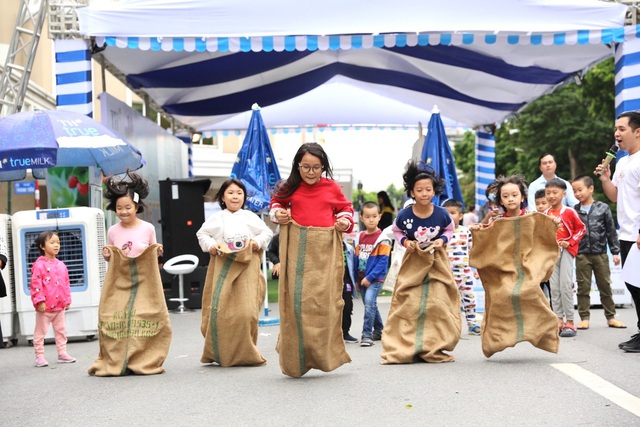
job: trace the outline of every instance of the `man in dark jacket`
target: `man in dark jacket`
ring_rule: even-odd
[[[579,202],[574,208],[585,225],[586,231],[585,235],[579,244],[578,254],[576,258],[576,274],[578,285],[577,297],[578,301],[578,310],[581,320],[577,327],[579,329],[588,329],[590,318],[590,295],[592,279],[592,274],[594,274],[605,316],[610,327],[619,328],[626,328],[623,323],[615,319],[616,312],[612,295],[609,262],[607,251],[607,243],[612,254],[615,266],[620,264],[620,247],[616,230],[611,211],[608,205],[593,199],[594,185],[593,179],[585,174],[574,179],[572,183],[574,193]]]

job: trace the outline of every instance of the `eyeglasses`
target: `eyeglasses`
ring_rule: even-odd
[[[308,173],[313,170],[314,173],[316,173],[322,170],[323,169],[321,165],[315,165],[313,166],[309,165],[305,165],[299,164],[300,169],[304,172],[307,173]]]

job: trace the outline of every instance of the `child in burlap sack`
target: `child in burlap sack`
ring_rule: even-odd
[[[477,268],[485,291],[485,311],[482,327],[482,350],[486,357],[526,340],[537,347],[550,352],[558,352],[558,338],[555,327],[555,318],[538,284],[548,278],[557,254],[554,238],[555,224],[546,216],[536,213],[527,214],[525,209],[527,189],[524,176],[516,174],[508,178],[501,177],[497,181],[498,201],[504,212],[486,226],[475,224],[469,227],[473,234],[474,243],[470,255],[470,266]]]
[[[107,234],[107,245],[112,245],[118,247],[126,255],[131,258],[139,256],[147,247],[157,243],[155,228],[152,224],[139,218],[138,214],[143,213],[146,206],[142,200],[149,195],[149,187],[147,181],[137,174],[132,172],[127,172],[127,178],[119,179],[112,176],[106,177],[104,195],[108,201],[106,209],[116,212],[119,222],[110,227]],[[111,255],[109,248],[105,247],[103,253],[104,260],[109,262]],[[162,256],[162,248],[161,245],[158,249],[158,256]]]
[[[294,157],[290,177],[278,183],[270,205],[270,217],[273,222],[281,224],[279,309],[281,321],[277,348],[282,372],[293,377],[301,377],[310,369],[318,369],[328,372],[351,360],[346,352],[341,325],[343,303],[342,296],[344,269],[341,233],[351,231],[354,225],[352,204],[345,197],[339,184],[333,180],[331,164],[322,146],[316,143],[308,143],[301,146]],[[321,320],[321,324],[314,325],[315,320]],[[304,253],[299,250],[306,247]]]
[[[156,374],[164,372],[163,364],[169,349],[172,331],[159,271],[158,259],[163,253],[162,246],[158,244],[153,224],[138,218],[146,206],[143,201],[149,194],[148,182],[136,173],[127,172],[126,177],[119,179],[112,176],[106,176],[104,196],[108,201],[106,209],[116,212],[119,222],[110,227],[107,233],[107,244],[102,251],[103,257],[109,264],[100,300],[98,334],[100,351],[97,359],[89,369],[89,374],[99,376],[120,376],[130,374]]]
[[[381,354],[383,364],[410,363],[420,360],[431,362],[449,362],[455,359],[444,351],[453,351],[461,336],[460,310],[460,299],[444,246],[451,239],[455,224],[446,209],[431,203],[433,197],[442,193],[444,182],[432,168],[409,161],[403,179],[408,194],[416,202],[400,211],[393,226],[396,242],[406,248],[407,252],[399,273],[382,339],[383,350]]]
[[[201,332],[205,338],[205,346],[201,363],[217,363],[222,366],[251,365],[262,365],[267,363],[257,348],[257,337],[259,310],[266,290],[264,278],[260,270],[261,254],[268,246],[274,234],[255,213],[243,209],[247,197],[245,185],[239,179],[228,179],[221,186],[215,197],[222,209],[209,217],[196,234],[202,250],[208,252],[211,256],[203,295]]]

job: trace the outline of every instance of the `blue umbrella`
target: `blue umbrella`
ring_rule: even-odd
[[[136,170],[142,167],[145,163],[140,152],[117,134],[91,118],[82,114],[59,110],[21,112],[0,119],[0,181],[24,179],[26,169],[41,170],[55,166],[96,166],[106,175],[124,173],[127,169]],[[35,172],[36,177],[44,174]]]
[[[276,182],[281,178],[270,143],[267,130],[262,119],[259,106],[255,103],[252,107],[253,111],[246,135],[231,172],[230,177],[239,179],[245,184],[247,191],[246,207],[255,212],[264,212],[268,209],[271,197],[271,191]],[[264,309],[266,315],[259,320],[259,325],[279,325],[279,318],[269,318],[268,297],[265,293]],[[266,281],[266,259],[263,253],[263,272]]]
[[[271,191],[276,182],[280,179],[280,175],[269,140],[268,133],[262,119],[259,107],[254,103],[252,115],[243,144],[239,152],[231,172],[231,177],[239,179],[245,184],[247,191],[246,207],[255,212],[259,212],[268,208],[271,197]]]
[[[434,107],[428,126],[428,130],[422,152],[421,159],[424,163],[431,166],[445,181],[446,185],[441,195],[437,196],[432,200],[434,204],[439,205],[447,199],[454,199],[463,202],[462,194],[457,176],[453,154],[448,141],[443,123],[438,108]]]

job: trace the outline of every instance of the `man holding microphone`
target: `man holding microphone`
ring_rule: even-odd
[[[617,163],[615,172],[612,178],[609,164],[610,160],[604,160],[602,164],[598,165],[594,173],[599,176],[603,186],[603,191],[610,200],[617,203],[617,218],[620,229],[619,237],[621,249],[622,264],[624,265],[628,254],[634,243],[640,250],[640,112],[633,111],[622,113],[616,120],[614,137],[621,150],[627,151],[629,155],[620,159]],[[630,340],[619,344],[619,347],[627,352],[640,353],[640,332],[632,336]],[[638,319],[638,327],[640,331],[640,288],[625,283],[632,297]]]

